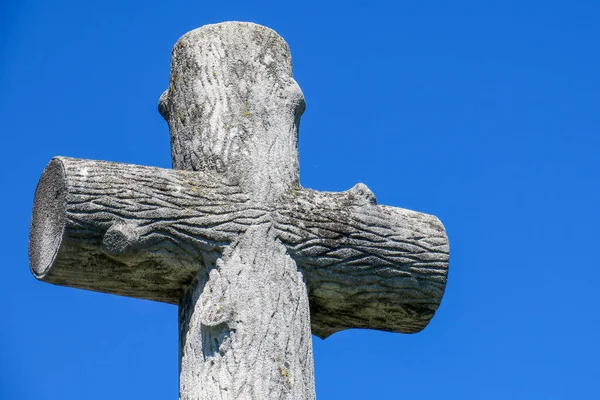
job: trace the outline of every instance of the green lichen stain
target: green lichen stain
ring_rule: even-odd
[[[244,103],[244,110],[242,113],[243,116],[249,119],[253,118],[252,117],[252,113],[250,111],[250,104],[248,100],[247,99]]]
[[[284,366],[280,366],[279,368],[280,374],[285,381],[288,386],[290,386],[292,385],[291,378],[291,374],[289,370]]]

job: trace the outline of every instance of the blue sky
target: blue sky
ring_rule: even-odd
[[[0,399],[177,399],[177,312],[174,306],[42,284],[30,275],[27,256],[28,227],[34,190],[45,164],[56,155],[170,167],[169,129],[156,110],[157,100],[168,84],[170,48],[182,34],[201,25],[229,20],[251,21],[274,28],[291,46],[295,76],[308,102],[300,133],[301,185],[319,190],[342,191],[362,181],[376,194],[379,203],[436,214],[445,224],[451,243],[451,264],[446,294],[437,315],[423,332],[413,335],[354,330],[339,332],[326,340],[314,339],[317,395],[319,399],[600,399],[600,315],[598,308],[600,197],[600,72],[600,4],[596,1],[433,1],[379,2],[153,1],[10,1],[0,4],[0,115],[2,135],[0,176],[4,229],[0,232],[4,258],[0,288]]]

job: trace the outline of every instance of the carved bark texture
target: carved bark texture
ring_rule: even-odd
[[[181,391],[192,398],[198,393],[208,399],[259,399],[263,398],[310,399],[314,398],[312,350],[308,299],[302,275],[282,244],[276,240],[276,232],[268,223],[251,227],[230,246],[208,274],[202,273],[200,280],[188,293],[180,308],[180,345]]]
[[[192,31],[180,38],[173,48],[169,89],[161,96],[158,109],[170,125],[173,169],[221,172],[239,181],[247,192],[252,192],[262,200],[275,199],[290,187],[299,185],[297,134],[300,118],[305,108],[305,101],[301,90],[292,75],[291,55],[287,43],[275,32],[265,27],[249,23],[222,23],[203,27]]]
[[[360,184],[348,191],[339,193],[321,192],[308,189],[292,189],[277,203],[270,205],[255,202],[237,186],[219,174],[181,171],[116,163],[56,157],[45,169],[36,192],[32,222],[30,252],[32,270],[37,277],[47,282],[97,291],[178,304],[186,289],[202,269],[210,269],[223,254],[224,250],[252,226],[270,225],[275,238],[284,245],[304,276],[309,289],[312,331],[321,337],[346,328],[367,328],[409,333],[418,331],[425,327],[440,303],[446,283],[449,248],[443,226],[434,216],[375,204],[371,192]]]
[[[59,157],[52,160],[42,175],[35,197],[30,240],[31,268],[36,277],[50,283],[179,304],[180,342],[180,398],[209,400],[258,399],[314,399],[311,331],[322,338],[345,328],[367,328],[410,333],[424,329],[439,305],[446,283],[449,248],[444,228],[436,217],[411,211],[377,205],[374,194],[362,183],[343,193],[325,193],[299,188],[297,141],[299,121],[305,106],[302,92],[292,77],[291,58],[287,44],[272,30],[251,23],[226,23],[206,26],[182,36],[173,49],[169,89],[159,99],[159,112],[169,122],[174,170]]]
[[[260,207],[273,208],[287,191],[299,185],[297,131],[304,104],[302,92],[292,76],[291,55],[284,40],[272,30],[249,23],[227,23],[206,26],[188,33],[177,42],[173,50],[169,88],[159,102],[159,110],[163,110],[171,131],[173,168],[193,171],[222,173],[236,183]],[[264,226],[258,222],[235,239],[226,251],[222,263],[217,262],[216,273],[208,276],[208,282],[203,286],[201,278],[188,289],[191,293],[180,305],[181,330],[180,397],[188,399],[314,399],[312,345],[309,332],[310,316],[305,284],[298,274],[296,265],[273,233],[270,212]],[[230,344],[219,344],[217,354],[206,350],[214,347],[202,318],[194,318],[210,312],[219,302],[203,301],[204,295],[194,296],[200,291],[219,284],[213,282],[218,275],[224,277],[235,304],[226,322]],[[203,357],[197,352],[202,347]]]

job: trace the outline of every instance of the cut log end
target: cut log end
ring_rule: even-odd
[[[66,222],[66,197],[67,193],[66,176],[63,164],[58,158],[54,158],[46,167],[41,177],[35,192],[34,203],[31,222],[29,246],[30,267],[32,272],[37,279],[42,279],[49,271],[55,260],[63,238]]]

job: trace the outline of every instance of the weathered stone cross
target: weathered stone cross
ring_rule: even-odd
[[[305,106],[303,94],[292,76],[290,52],[286,43],[273,30],[253,24],[232,22],[206,26],[183,35],[173,49],[169,88],[159,100],[159,111],[170,124],[173,170],[61,157],[54,158],[45,169],[36,190],[30,236],[31,271],[39,279],[51,283],[179,305],[180,359],[180,399],[314,399],[311,333],[323,338],[346,328],[367,328],[406,333],[418,332],[426,326],[441,302],[447,278],[449,248],[444,228],[436,217],[402,209],[376,205],[375,195],[362,183],[343,193],[318,192],[300,187],[297,147],[298,125]]]

